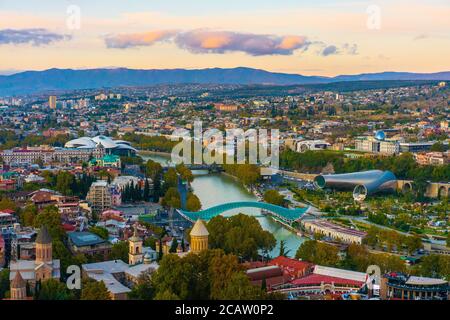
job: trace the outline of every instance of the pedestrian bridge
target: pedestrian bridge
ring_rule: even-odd
[[[242,208],[257,208],[269,211],[276,217],[280,219],[284,222],[290,224],[300,219],[309,209],[309,207],[291,209],[272,204],[267,203],[263,202],[249,201],[243,201],[239,202],[234,202],[226,203],[219,205],[200,211],[196,212],[192,212],[184,210],[178,209],[178,213],[186,219],[194,223],[197,219],[201,219],[207,221],[230,210]]]

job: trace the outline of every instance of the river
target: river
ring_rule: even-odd
[[[245,201],[255,201],[257,197],[250,193],[237,181],[231,177],[221,174],[210,174],[206,171],[192,171],[195,177],[192,185],[193,191],[199,198],[202,204],[202,208],[208,208],[220,204],[228,202]],[[256,216],[263,229],[272,233],[275,237],[277,241],[277,247],[270,253],[272,257],[278,256],[279,250],[279,242],[284,239],[287,250],[289,250],[288,256],[294,256],[297,249],[304,240],[304,238],[298,236],[277,223],[271,218],[266,216],[262,216],[260,209],[254,208],[240,208],[242,209],[231,210],[225,213],[224,216],[232,215],[241,212],[250,215]],[[164,155],[158,154],[147,155],[141,155],[145,161],[151,159],[166,166],[170,157]]]

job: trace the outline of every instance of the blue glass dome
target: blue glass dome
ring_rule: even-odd
[[[384,131],[380,130],[381,131],[377,131],[375,134],[375,139],[379,140],[383,141],[381,140],[385,140],[386,136]]]

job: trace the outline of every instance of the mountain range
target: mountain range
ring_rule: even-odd
[[[0,75],[0,96],[4,96],[36,93],[57,90],[94,89],[108,87],[133,86],[148,86],[162,84],[238,84],[293,85],[316,84],[349,81],[370,81],[417,80],[450,80],[450,72],[425,73],[392,72],[370,73],[351,75],[340,75],[335,77],[307,76],[296,74],[278,73],[257,69],[239,67],[228,69],[217,68],[192,70],[186,69],[153,69],[149,70],[121,68],[111,69],[88,69],[84,70],[64,69],[52,69],[41,71],[28,71],[7,75]]]

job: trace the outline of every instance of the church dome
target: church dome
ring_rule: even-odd
[[[376,132],[375,135],[375,139],[380,140],[378,141],[382,141],[385,140],[386,136],[384,131],[380,130]]]
[[[25,281],[21,275],[20,271],[17,271],[15,276],[11,283],[11,288],[13,288],[18,289],[23,288],[26,286],[26,282]]]
[[[194,225],[190,233],[191,236],[208,236],[209,234],[209,233],[205,225],[201,219],[198,219]]]

